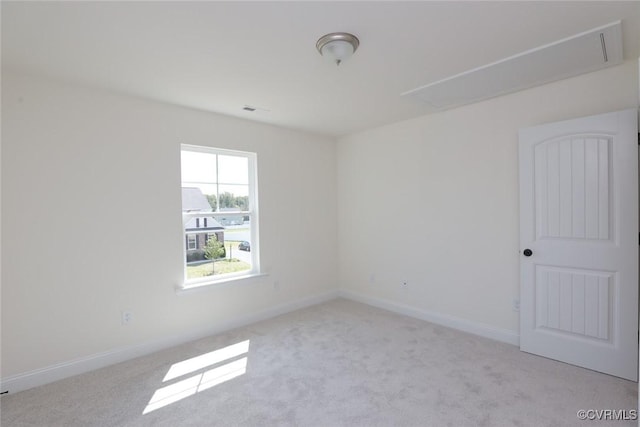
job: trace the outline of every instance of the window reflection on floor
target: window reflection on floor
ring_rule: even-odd
[[[197,372],[197,374],[157,389],[144,410],[143,415],[191,396],[242,375],[246,373],[247,359],[249,348],[249,339],[232,345],[173,364],[163,379],[163,383]],[[198,372],[204,369],[208,369],[203,372]]]

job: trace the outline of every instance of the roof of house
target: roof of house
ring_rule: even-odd
[[[189,231],[198,230],[202,230],[203,233],[210,231],[221,231],[225,229],[221,224],[211,217],[201,217],[190,219],[185,226],[185,229]]]
[[[212,208],[209,203],[206,197],[199,188],[195,187],[182,187],[182,208],[183,212],[202,211],[208,212],[212,210]]]
[[[211,212],[212,209],[206,197],[198,187],[182,187],[182,208],[183,212],[196,212],[200,211],[205,212]],[[204,231],[216,230],[214,231],[224,230],[224,228],[214,217],[202,217],[200,218],[193,218],[188,221],[185,227],[188,230],[193,230],[200,229]]]

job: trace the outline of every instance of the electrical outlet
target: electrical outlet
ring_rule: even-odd
[[[129,311],[122,311],[121,314],[121,319],[122,325],[128,326],[132,321],[133,319],[133,316],[131,312]]]
[[[518,298],[514,298],[512,301],[512,310],[515,312],[519,312],[520,310],[520,301]]]

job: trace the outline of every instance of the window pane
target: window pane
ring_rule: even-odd
[[[217,210],[217,185],[214,184],[210,185],[203,184],[199,185],[194,186],[200,189],[201,193],[203,194],[207,201],[212,211]],[[183,187],[187,184],[183,183]]]
[[[249,189],[248,185],[219,185],[219,191],[220,211],[229,210],[248,210],[249,206],[248,199],[248,195]]]
[[[191,250],[196,249],[196,236],[194,235],[188,235],[188,250]]]
[[[250,231],[248,223],[244,224],[225,226],[223,230],[212,233],[201,233],[193,235],[198,242],[199,249],[187,249],[186,254],[186,279],[189,280],[240,272],[251,270]]]
[[[220,183],[229,184],[248,184],[248,158],[235,156],[219,155],[218,162],[219,171],[218,178]]]
[[[189,151],[181,151],[181,166],[183,187],[185,183],[213,183],[217,182],[216,177],[216,155],[214,154]]]
[[[215,186],[213,186],[213,195],[209,195],[207,190],[209,186],[192,186],[187,183],[182,183],[182,211],[185,212],[204,211],[205,212],[215,210],[217,198],[215,196]]]

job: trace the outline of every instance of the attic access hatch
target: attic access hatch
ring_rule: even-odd
[[[400,95],[414,98],[438,110],[450,108],[483,100],[589,72],[620,64],[623,60],[621,20],[612,23],[500,60],[406,92]]]

